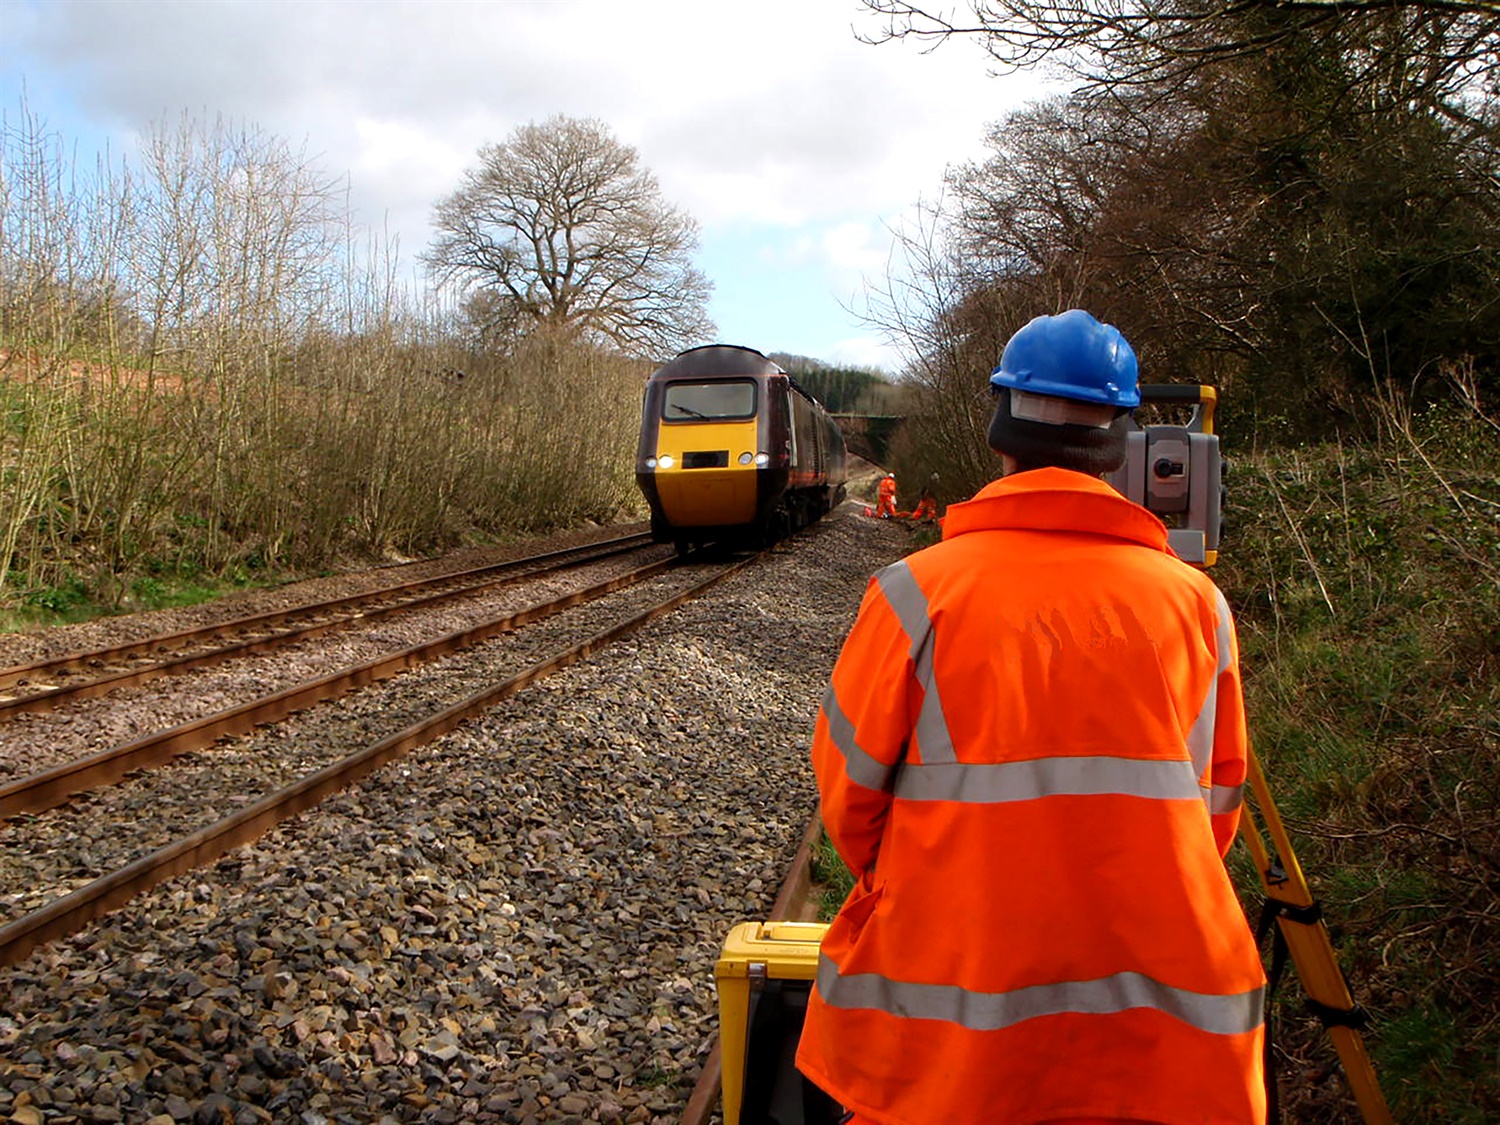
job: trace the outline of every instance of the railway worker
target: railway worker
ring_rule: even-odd
[[[1235,835],[1248,752],[1235,633],[1227,604],[1210,578],[1171,555],[1163,523],[1099,478],[1124,462],[1126,416],[1139,402],[1136,357],[1122,334],[1079,309],[1034,319],[1012,336],[990,381],[998,403],[987,435],[1004,475],[946,513],[942,540],[873,576],[817,718],[812,751],[827,832],[857,881],[826,936],[796,1061],[806,1077],[841,1103],[857,1125],[1181,1123],[1259,1125],[1266,1113],[1262,1071],[1264,976],[1255,943],[1222,861]]]
[[[910,515],[913,520],[935,520],[938,514],[936,501],[932,485],[924,485],[919,497],[918,503]]]
[[[876,515],[881,518],[890,518],[894,516],[896,511],[896,502],[897,484],[893,472],[887,472],[878,484],[878,500]]]

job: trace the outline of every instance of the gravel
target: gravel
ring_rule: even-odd
[[[647,523],[613,526],[589,526],[542,540],[521,540],[502,546],[463,549],[434,559],[403,562],[257,589],[197,605],[102,618],[78,624],[0,634],[0,669],[139,640],[178,630],[226,622],[252,614],[265,613],[365,593],[402,582],[442,577],[469,569],[566,548],[580,547],[619,536],[647,531]]]
[[[441,603],[370,620],[358,616],[332,632],[268,652],[250,655],[228,663],[120,688],[92,699],[74,700],[55,711],[16,714],[0,724],[0,783],[12,781],[179,724],[195,720],[422,642],[440,638],[610,579],[649,562],[673,557],[672,548],[657,545],[611,559],[448,599]],[[569,611],[576,620],[589,612]]]
[[[717,1032],[712,963],[730,926],[768,911],[816,799],[806,752],[814,711],[869,574],[909,548],[904,526],[861,518],[849,503],[794,542],[637,634],[550,678],[211,866],[173,879],[75,936],[0,972],[0,1116],[23,1122],[380,1122],[677,1121]],[[75,836],[86,838],[88,817],[77,816]]]

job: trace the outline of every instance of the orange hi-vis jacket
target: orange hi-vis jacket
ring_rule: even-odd
[[[858,881],[826,936],[797,1059],[800,1070],[847,1108],[882,1125],[1019,1125],[1071,1118],[1133,1119],[1177,1125],[1256,1125],[1266,1117],[1262,1070],[1264,977],[1257,948],[1222,861],[1237,827],[1248,750],[1235,635],[1228,607],[1212,580],[1172,556],[1162,522],[1097,479],[1058,468],[1006,476],[946,512],[943,541],[879,572],[872,580],[818,716],[812,748],[827,832]]]

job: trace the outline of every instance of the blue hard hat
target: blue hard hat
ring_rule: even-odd
[[[1140,404],[1137,359],[1130,345],[1116,327],[1099,321],[1082,309],[1072,309],[1060,314],[1037,316],[1012,335],[990,380],[992,386],[1124,408],[1134,408]]]

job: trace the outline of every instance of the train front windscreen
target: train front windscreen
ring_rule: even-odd
[[[663,400],[663,418],[667,421],[709,421],[743,419],[754,416],[756,405],[756,384],[750,380],[672,383],[667,387]]]

